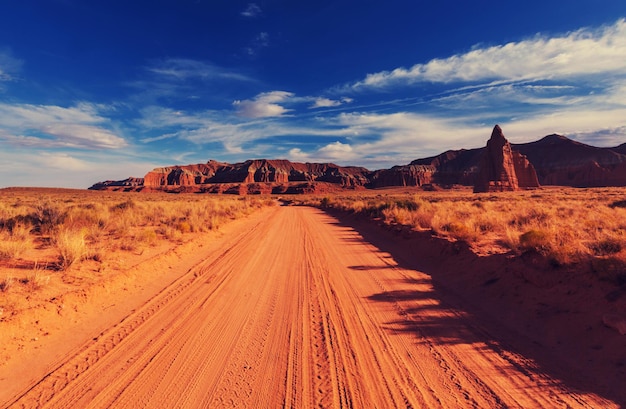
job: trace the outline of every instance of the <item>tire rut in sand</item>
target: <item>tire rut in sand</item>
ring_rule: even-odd
[[[574,392],[558,381],[549,377],[531,360],[511,351],[506,342],[511,336],[488,332],[478,319],[454,307],[456,299],[434,288],[428,275],[401,267],[390,257],[364,241],[356,232],[317,210],[305,208],[276,208],[263,220],[238,235],[226,238],[220,254],[212,255],[135,312],[72,355],[12,403],[17,407],[298,407],[338,408],[369,407],[617,407],[599,396]]]

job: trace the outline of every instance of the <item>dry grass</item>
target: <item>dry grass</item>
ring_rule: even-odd
[[[555,265],[591,265],[601,278],[616,282],[626,279],[626,202],[624,198],[626,190],[621,188],[574,189],[564,188],[545,188],[535,191],[488,194],[474,194],[467,190],[460,190],[437,192],[425,192],[414,190],[399,194],[397,190],[367,192],[307,199],[308,204],[339,209],[381,219],[386,223],[404,225],[416,229],[430,229],[434,234],[469,242],[477,252],[482,253],[511,251],[518,254],[529,251],[534,251],[543,254]]]
[[[54,270],[67,271],[76,269],[84,262],[106,263],[108,257],[117,251],[141,253],[146,249],[170,242],[175,245],[193,237],[194,233],[205,232],[216,229],[228,221],[248,214],[254,210],[273,203],[270,198],[223,196],[147,194],[46,189],[2,189],[0,197],[0,273],[15,270],[25,272],[18,276],[6,275],[0,282],[0,291],[6,292],[16,285],[22,284],[30,290],[36,290],[46,285],[50,277],[37,261],[44,260]]]

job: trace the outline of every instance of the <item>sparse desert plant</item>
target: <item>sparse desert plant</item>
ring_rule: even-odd
[[[55,233],[54,242],[59,252],[59,267],[64,271],[77,261],[80,261],[87,253],[87,248],[85,240],[85,235],[83,231],[61,228]]]
[[[46,266],[42,266],[37,263],[36,262],[32,269],[21,281],[30,291],[35,291],[40,289],[49,283],[50,279],[50,276],[46,274]]]
[[[588,246],[595,256],[604,256],[616,254],[620,252],[623,248],[622,241],[615,238],[604,238],[594,242],[590,242]]]
[[[154,229],[146,228],[145,228],[136,237],[138,241],[151,245],[155,243],[158,238],[157,234]]]
[[[1,280],[0,281],[0,291],[3,292],[7,292],[11,287],[13,285],[14,279],[11,275],[5,275],[5,277]]]
[[[61,224],[66,216],[66,212],[61,209],[60,206],[53,204],[48,201],[40,201],[34,205],[32,214],[31,215],[33,221],[36,229],[42,234],[48,234]]]
[[[14,227],[11,233],[4,231],[0,233],[0,260],[13,259],[18,258],[24,254],[28,249],[32,247],[32,242],[30,237],[27,232],[27,230]]]
[[[551,248],[551,238],[549,234],[545,231],[533,229],[528,231],[524,233],[519,236],[519,244],[522,250],[534,250],[543,254],[547,254]]]

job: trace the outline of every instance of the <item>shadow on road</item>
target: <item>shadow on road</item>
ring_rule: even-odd
[[[378,303],[385,303],[396,310],[398,319],[385,323],[385,329],[391,333],[412,333],[418,343],[449,344],[469,344],[494,351],[521,372],[532,378],[544,374],[559,381],[569,390],[594,393],[626,407],[626,338],[602,325],[601,310],[614,307],[605,295],[616,290],[605,283],[593,282],[570,271],[543,270],[518,258],[504,254],[478,256],[465,244],[433,236],[430,232],[409,232],[404,229],[394,229],[354,215],[330,210],[328,214],[336,219],[336,224],[356,231],[385,256],[389,255],[402,268],[426,273],[432,280],[406,278],[393,290],[369,295],[368,300]],[[381,268],[368,266],[349,266],[350,270],[356,274]]]

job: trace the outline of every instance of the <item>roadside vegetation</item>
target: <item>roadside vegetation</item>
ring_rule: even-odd
[[[146,194],[44,189],[1,189],[0,194],[0,294],[20,289],[36,290],[46,285],[51,276],[62,274],[79,275],[79,271],[84,264],[89,263],[91,268],[101,271],[108,261],[112,262],[119,258],[120,253],[140,255],[147,250],[161,246],[171,247],[193,238],[195,234],[218,229],[221,225],[272,203],[271,199],[260,197]]]
[[[561,188],[545,188],[540,190],[491,194],[474,194],[467,190],[459,190],[432,192],[414,190],[403,192],[399,189],[386,191],[363,192],[306,199],[307,204],[359,214],[391,225],[404,226],[409,229],[430,230],[434,234],[456,240],[468,242],[477,253],[512,252],[519,255],[528,252],[535,252],[544,256],[554,267],[567,266],[588,269],[601,279],[621,285],[626,283],[626,190],[618,188],[577,189]]]

